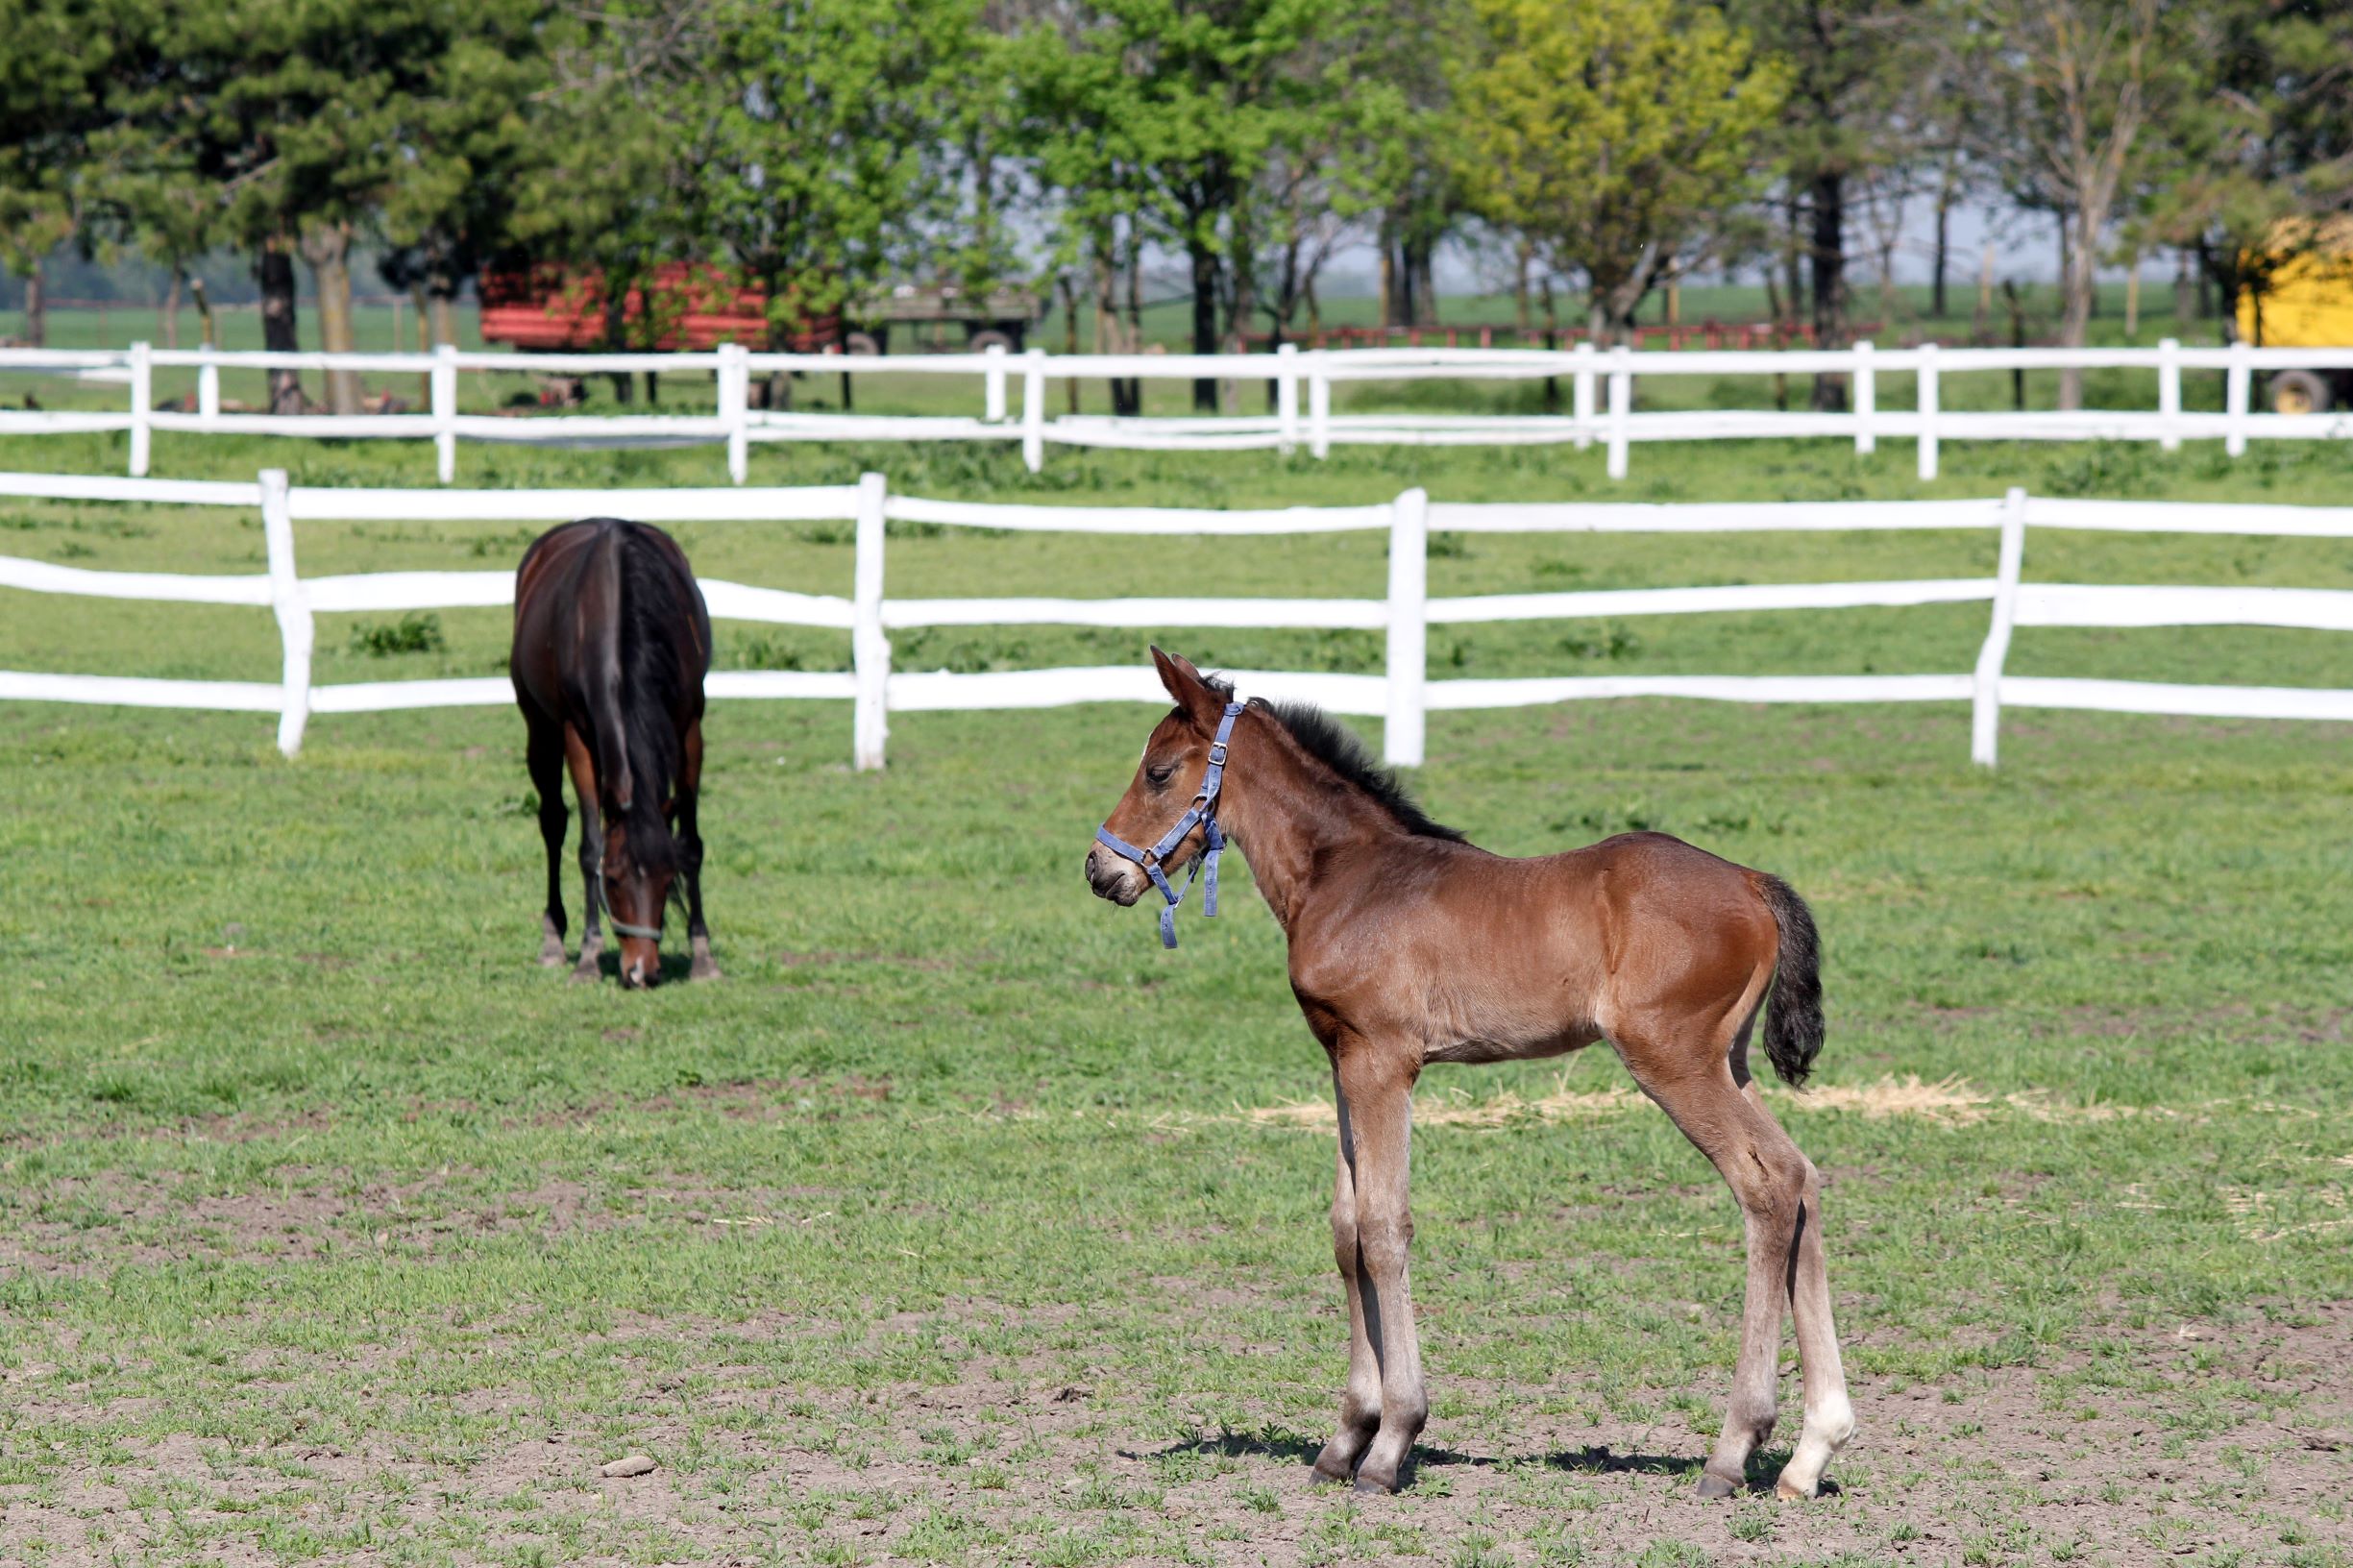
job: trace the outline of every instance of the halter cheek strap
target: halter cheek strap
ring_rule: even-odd
[[[1232,729],[1245,704],[1229,701],[1224,710],[1210,749],[1209,762],[1193,803],[1179,820],[1150,849],[1140,849],[1110,832],[1107,825],[1099,827],[1094,838],[1106,847],[1140,868],[1166,901],[1160,917],[1161,937],[1165,949],[1178,946],[1174,926],[1174,911],[1206,869],[1205,918],[1217,914],[1218,860],[1227,841],[1215,818]],[[1197,825],[1204,829],[1206,851],[1194,866],[1183,890],[1174,888],[1163,870],[1165,862]]]
[[[607,924],[617,935],[632,937],[659,942],[664,934],[661,926],[649,927],[625,922],[612,911],[604,890],[601,856],[591,880],[598,907],[602,914]]]

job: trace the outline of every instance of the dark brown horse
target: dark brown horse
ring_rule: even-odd
[[[581,817],[585,926],[574,979],[596,979],[603,945],[601,915],[608,916],[620,942],[620,978],[630,989],[651,984],[659,976],[659,945],[666,909],[683,883],[695,979],[716,977],[699,884],[703,849],[697,820],[704,683],[712,654],[706,606],[684,554],[667,533],[643,524],[593,518],[556,527],[532,543],[518,568],[510,673],[528,729],[527,756],[548,858],[548,891],[541,964],[561,967],[567,926],[559,861],[567,825],[561,777],[569,766]]]
[[[1174,710],[1154,727],[1134,778],[1087,857],[1088,878],[1099,896],[1131,905],[1150,887],[1172,904],[1181,895],[1159,870],[1206,857],[1230,833],[1287,939],[1289,978],[1308,1023],[1330,1056],[1339,1118],[1333,1237],[1351,1313],[1352,1356],[1336,1431],[1313,1465],[1321,1478],[1392,1491],[1428,1410],[1409,1284],[1408,1166],[1412,1089],[1426,1064],[1543,1058],[1608,1040],[1640,1088],[1717,1166],[1744,1212],[1748,1256],[1744,1328],[1727,1422],[1698,1483],[1703,1497],[1730,1496],[1777,1420],[1777,1361],[1785,1305],[1794,1316],[1803,1373],[1804,1430],[1777,1485],[1782,1497],[1809,1497],[1853,1428],[1824,1263],[1818,1173],[1766,1109],[1748,1066],[1750,1036],[1771,990],[1762,1043],[1777,1072],[1794,1085],[1804,1079],[1823,1038],[1814,924],[1787,884],[1657,833],[1627,834],[1565,854],[1514,860],[1487,853],[1427,819],[1345,731],[1313,710],[1233,703],[1231,689],[1154,649]]]

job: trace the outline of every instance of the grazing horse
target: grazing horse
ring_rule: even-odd
[[[1794,1315],[1803,1375],[1804,1430],[1777,1485],[1783,1498],[1808,1498],[1853,1428],[1824,1263],[1818,1173],[1766,1109],[1749,1070],[1748,1042],[1770,989],[1762,1043],[1777,1072],[1793,1085],[1804,1079],[1823,1038],[1815,931],[1805,905],[1786,884],[1658,833],[1625,834],[1570,853],[1521,859],[1493,855],[1428,819],[1343,729],[1313,709],[1234,702],[1230,687],[1154,649],[1156,666],[1176,706],[1152,731],[1134,778],[1086,857],[1095,894],[1126,906],[1151,888],[1164,899],[1163,941],[1175,944],[1170,916],[1183,895],[1163,870],[1207,861],[1213,914],[1216,854],[1230,833],[1287,940],[1289,981],[1311,1029],[1329,1053],[1337,1105],[1338,1157],[1331,1224],[1351,1319],[1352,1356],[1336,1431],[1313,1464],[1319,1478],[1392,1492],[1429,1410],[1408,1282],[1410,1093],[1426,1064],[1549,1058],[1607,1039],[1640,1088],[1718,1167],[1745,1215],[1748,1265],[1743,1334],[1726,1425],[1698,1482],[1702,1497],[1731,1496],[1777,1421],[1777,1362],[1785,1302]]]
[[[597,979],[603,943],[601,914],[620,939],[620,975],[631,990],[656,981],[665,911],[683,881],[695,979],[716,978],[699,883],[703,851],[697,820],[705,677],[711,661],[711,631],[703,598],[682,551],[665,532],[646,525],[601,517],[556,527],[532,543],[518,568],[510,674],[528,730],[527,767],[539,798],[539,821],[549,860],[541,964],[561,967],[567,926],[559,869],[566,823],[561,776],[569,766],[581,817],[580,869],[584,882],[585,927],[574,980]]]

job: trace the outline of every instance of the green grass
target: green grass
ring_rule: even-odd
[[[1415,1275],[1435,1410],[1415,1485],[1395,1501],[1309,1492],[1301,1461],[1332,1418],[1346,1338],[1326,1236],[1330,1136],[1245,1115],[1323,1095],[1328,1075],[1287,990],[1279,932],[1235,866],[1223,914],[1162,953],[1147,917],[1090,898],[1078,864],[1151,719],[1143,707],[894,718],[888,773],[852,774],[841,704],[721,703],[710,720],[708,903],[724,981],[627,996],[533,968],[542,866],[514,715],[495,710],[323,718],[287,764],[265,718],[0,704],[0,1556],[22,1561],[1703,1562],[1762,1550],[1789,1561],[1971,1560],[2345,1562],[2347,1526],[2306,1433],[2342,1428],[2353,1094],[2342,977],[2353,964],[2353,767],[2334,726],[2014,713],[1998,774],[1970,769],[1962,708],[1777,708],[1624,702],[1434,718],[1420,795],[1483,845],[1526,854],[1651,824],[1789,877],[1815,904],[1826,941],[1831,1091],[1916,1074],[1982,1099],[1965,1122],[1774,1101],[1828,1181],[1830,1266],[1865,1433],[1814,1509],[1703,1508],[1683,1495],[1719,1417],[1739,1326],[1739,1225],[1720,1182],[1653,1112],[1417,1129]],[[897,450],[893,483],[917,493],[1227,503],[1378,498],[1412,481],[1461,499],[1601,495],[1597,454],[1166,458],[1074,454],[1037,480],[983,455]],[[1478,627],[1461,671],[1967,669],[1981,610]],[[1378,538],[1247,541],[1171,553],[1095,539],[913,533],[892,543],[894,593],[1379,592]],[[1432,562],[1435,593],[1988,571],[1987,538],[1472,539]],[[266,614],[4,596],[0,667],[270,678],[277,644]],[[2353,685],[2341,639],[2216,629],[2018,638],[2014,670]],[[241,517],[9,502],[0,550],[112,568],[258,571],[259,534]],[[2034,576],[2349,586],[2342,545],[2052,536],[2029,549]],[[1747,445],[1691,454],[1632,496],[1914,494],[1906,459]],[[443,611],[436,632],[363,616],[321,628],[321,679],[487,673],[502,656],[496,617]],[[2347,460],[2311,452],[2243,463],[2133,451],[2090,493],[2332,499]],[[306,572],[505,565],[521,538],[432,520],[303,532]],[[737,525],[682,530],[706,575],[842,592],[850,551],[820,530]],[[166,447],[180,473],[290,461],[313,483],[411,480],[416,453],[231,441]],[[990,667],[1138,656],[1143,639],[1008,628],[898,646],[899,663]],[[497,453],[486,483],[708,483],[717,455]],[[1433,1072],[1433,1102],[1623,1085],[1604,1049],[1563,1063]],[[1157,633],[1210,661],[1376,669],[1374,640]],[[2081,453],[1981,448],[1927,494],[2062,485]],[[723,659],[839,663],[837,646],[729,626]],[[875,453],[759,453],[762,480],[837,479]],[[8,442],[0,466],[106,466],[110,442]],[[642,1450],[656,1475],[605,1482],[596,1465]]]

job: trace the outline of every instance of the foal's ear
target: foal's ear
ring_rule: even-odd
[[[1192,663],[1182,656],[1168,653],[1154,646],[1150,650],[1164,686],[1177,706],[1196,723],[1208,728],[1213,727],[1224,709],[1225,697],[1206,681]]]

